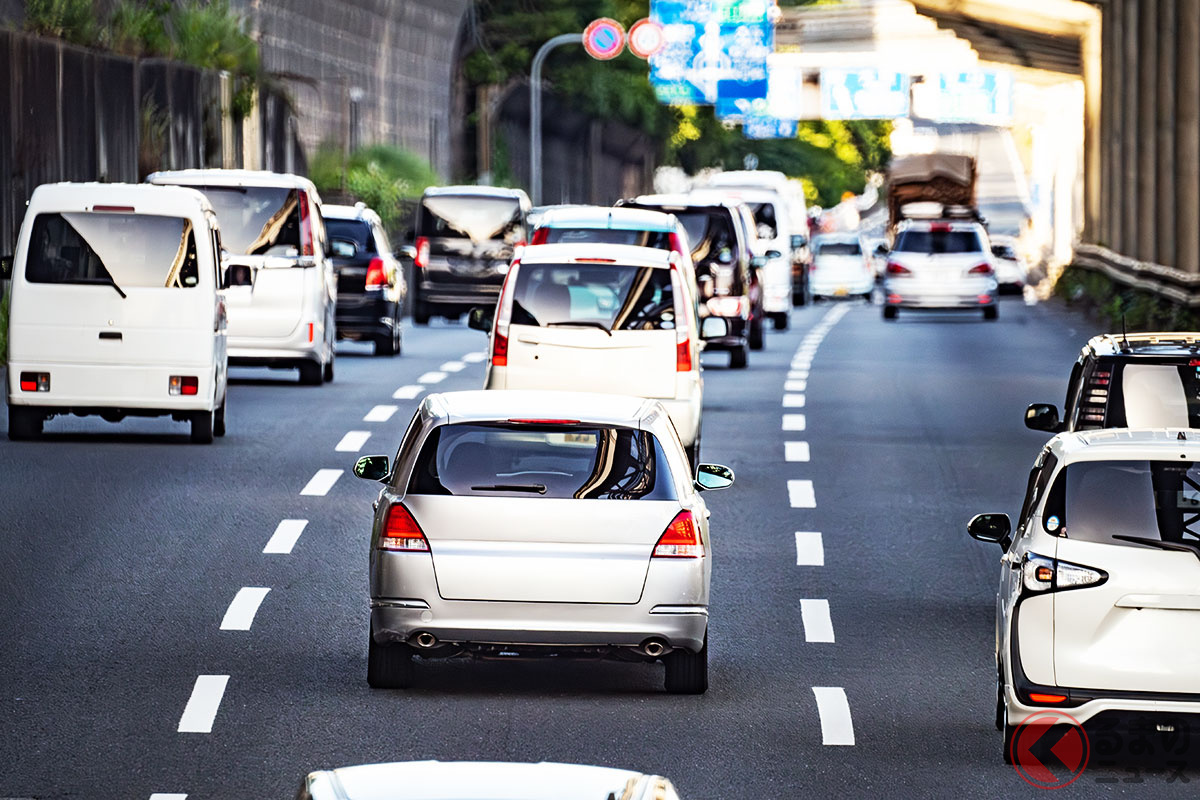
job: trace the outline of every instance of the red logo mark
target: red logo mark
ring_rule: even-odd
[[[1014,768],[1028,784],[1045,789],[1058,789],[1075,782],[1085,769],[1090,755],[1090,744],[1085,731],[1076,719],[1060,711],[1045,710],[1028,717],[1016,730],[1012,738],[1010,754]]]

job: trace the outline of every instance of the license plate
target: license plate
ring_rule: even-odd
[[[839,287],[834,292],[835,296],[845,296],[849,293],[845,287]]]

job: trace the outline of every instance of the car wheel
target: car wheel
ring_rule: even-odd
[[[895,321],[898,316],[898,308],[894,306],[886,306],[883,308],[882,315],[884,320]]]
[[[367,681],[372,688],[393,689],[404,689],[412,685],[414,671],[413,650],[409,645],[402,643],[380,644],[376,642],[372,633],[369,638]]]
[[[216,437],[224,437],[226,434],[226,414],[227,398],[223,400],[214,417],[213,430]]]
[[[191,442],[197,444],[211,444],[214,439],[214,413],[210,411],[206,412],[196,412],[191,415]]]
[[[998,308],[995,306],[988,306],[983,309],[983,319],[987,321],[994,321],[998,319]]]
[[[413,307],[413,319],[415,324],[424,326],[429,324],[431,313],[429,307],[424,303],[418,300],[414,300]]]
[[[323,367],[322,374],[322,378],[324,382],[333,382],[335,374],[334,370],[335,358],[331,352],[330,358]]]
[[[374,356],[393,356],[395,353],[395,336],[392,334],[377,336],[374,340]]]
[[[751,350],[759,351],[765,349],[765,319],[760,315],[750,321],[749,328],[748,342]]]
[[[15,441],[32,439],[43,433],[44,417],[41,412],[34,409],[10,406],[8,410],[8,438]]]
[[[300,364],[299,369],[299,381],[302,385],[311,386],[321,385],[323,376],[323,369],[320,363],[307,361]]]
[[[730,351],[730,363],[729,365],[731,369],[742,369],[747,367],[748,361],[748,345],[743,345]]]
[[[786,312],[780,312],[773,314],[772,319],[774,329],[784,331],[788,330],[790,326],[790,315]]]
[[[1003,759],[1005,764],[1012,765],[1014,761],[1013,756],[1013,747],[1017,729],[1008,723],[1007,718],[1002,723],[1003,737]]]
[[[707,634],[706,632],[704,643],[700,650],[695,653],[681,649],[668,654],[664,659],[665,671],[664,685],[667,692],[675,694],[702,694],[708,689]]]

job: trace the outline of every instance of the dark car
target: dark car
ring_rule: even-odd
[[[1055,405],[1042,403],[1029,405],[1024,422],[1031,429],[1052,433],[1108,428],[1200,428],[1200,333],[1180,333],[1109,334],[1095,337],[1086,344],[1072,370],[1062,419]]]
[[[504,277],[515,254],[527,242],[527,216],[530,210],[530,201],[522,190],[479,186],[453,186],[426,189],[418,207],[413,234],[414,242],[413,319],[423,326],[435,314],[455,319],[472,307],[493,305],[498,297]]]
[[[684,227],[695,267],[702,316],[722,317],[728,322],[726,337],[705,340],[705,350],[729,351],[731,368],[747,367],[749,350],[763,348],[765,332],[761,287],[753,260],[746,228],[746,216],[737,203],[696,199],[683,195],[647,195],[619,202],[620,206],[659,211],[673,215]]]
[[[379,215],[361,203],[355,206],[324,206],[323,212],[333,254],[333,263],[337,276],[336,328],[338,339],[373,342],[375,355],[397,355],[402,349],[401,319],[407,287],[400,262],[393,253]]]

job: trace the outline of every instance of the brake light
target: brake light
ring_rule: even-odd
[[[19,382],[21,391],[30,392],[50,392],[50,373],[21,372]]]
[[[512,308],[512,292],[513,278],[517,271],[518,262],[515,260],[505,276],[497,303],[494,325],[492,333],[492,346],[491,367],[507,367],[507,360],[509,323],[511,318]]]
[[[428,542],[419,525],[408,510],[401,503],[390,506],[377,546],[379,550],[418,552],[429,552],[430,548]]]
[[[931,224],[930,229],[931,232],[946,233],[951,231],[951,225],[948,223],[941,222],[943,223],[935,223]]]
[[[1022,580],[1025,591],[1032,592],[1061,591],[1106,583],[1108,577],[1107,573],[1093,568],[1050,558],[1033,553],[1027,553],[1022,563]]]
[[[494,332],[493,339],[493,343],[492,366],[507,367],[508,337]]]
[[[886,269],[887,274],[892,275],[912,275],[911,270],[898,263],[890,260],[887,264]]]
[[[981,263],[971,268],[968,272],[969,275],[981,275],[988,276],[994,273],[990,264],[986,263]]]
[[[616,259],[609,258],[589,257],[585,257],[579,258],[572,259],[576,263],[616,263]]]
[[[308,343],[310,344],[314,342],[314,338],[315,324],[311,322],[307,326],[307,335]]]
[[[370,260],[367,270],[365,280],[365,289],[384,287],[387,282],[384,267],[384,262],[382,258],[377,257]]]
[[[740,317],[744,319],[748,318],[749,304],[744,296],[722,296],[711,298],[706,301],[706,306],[712,315],[723,317]]]
[[[677,231],[673,231],[668,234],[668,243],[670,251],[678,254],[682,258],[685,254],[682,239]]]
[[[195,376],[170,376],[169,379],[168,391],[170,395],[175,395],[194,396],[198,394],[198,378]]]
[[[1029,698],[1032,702],[1036,703],[1055,704],[1065,702],[1068,698],[1063,695],[1039,693],[1030,693]]]
[[[92,207],[92,212],[125,213],[135,213],[135,208],[132,206],[98,205],[97,205]]]
[[[427,237],[417,237],[415,244],[416,254],[414,260],[414,267],[421,269],[428,267],[430,254],[430,244]]]
[[[702,558],[705,554],[698,528],[690,511],[685,510],[678,513],[656,543],[652,557],[661,558]]]
[[[580,424],[580,420],[574,419],[551,419],[529,418],[515,418],[506,420],[510,423],[517,424],[559,425],[576,425]]]
[[[692,343],[690,328],[690,321],[687,315],[688,310],[685,304],[685,295],[683,291],[683,278],[677,266],[677,259],[673,255],[670,270],[670,276],[672,287],[674,322],[677,342],[676,361],[676,371],[684,373],[691,372],[693,368]]]
[[[306,192],[298,189],[298,204],[300,223],[299,233],[300,243],[300,256],[314,256],[314,250],[312,228],[312,222],[310,216],[309,199]]]
[[[530,243],[532,245],[539,245],[548,243],[549,233],[549,227],[540,227],[533,232]]]
[[[690,340],[685,340],[677,343],[677,359],[676,368],[677,372],[690,372],[692,369],[692,364],[691,345]]]

